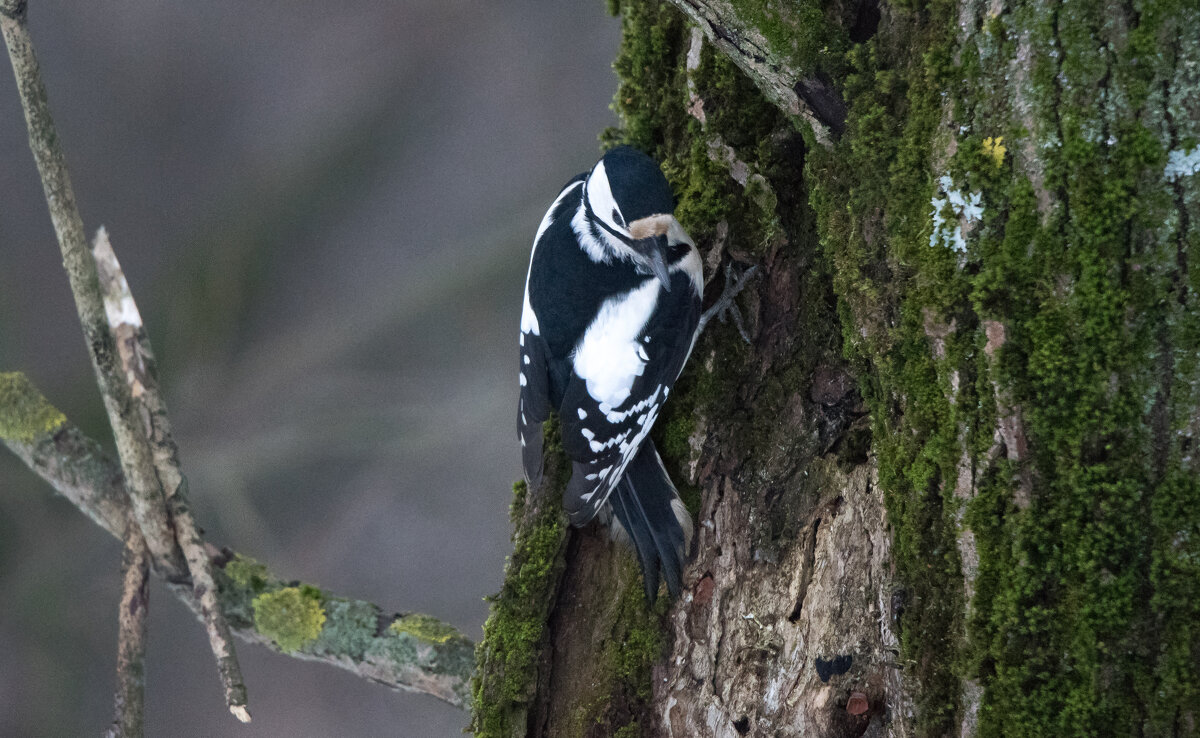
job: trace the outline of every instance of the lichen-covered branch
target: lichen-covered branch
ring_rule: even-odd
[[[123,585],[119,604],[118,631],[117,685],[114,708],[115,718],[106,735],[110,738],[139,738],[144,732],[144,705],[145,671],[144,666],[148,594],[149,564],[147,550],[139,528],[129,524],[122,557]]]
[[[240,721],[249,722],[250,716],[246,707],[247,694],[225,617],[219,605],[211,566],[187,500],[186,486],[164,401],[158,387],[155,359],[135,301],[111,244],[106,229],[100,227],[92,247],[109,330],[118,353],[123,378],[142,423],[143,438],[150,451],[157,487],[168,504],[175,537],[183,552],[200,607],[212,651],[215,655],[227,706]]]
[[[55,490],[118,540],[124,540],[129,506],[121,470],[106,455],[98,443],[84,435],[42,396],[22,372],[0,372],[0,438],[19,459],[53,486]]]
[[[311,585],[286,581],[271,574],[264,565],[233,553],[206,548],[214,573],[218,605],[225,614],[234,636],[298,658],[326,663],[395,689],[432,695],[460,708],[469,704],[470,681],[474,668],[474,644],[453,627],[427,615],[413,613],[390,615],[372,603],[337,596]],[[130,528],[126,519],[131,513],[119,467],[96,444],[78,431],[20,372],[0,374],[0,440],[35,472],[113,536],[121,539]],[[189,578],[164,580],[167,587],[199,617],[201,607]]]
[[[389,614],[373,603],[338,596],[308,584],[282,580],[254,560],[225,551],[213,556],[221,608],[226,612],[233,632],[243,639],[301,659],[329,663],[364,678],[395,689],[431,695],[463,709],[470,703],[470,680],[475,668],[475,644],[457,629],[433,617],[418,613]],[[195,599],[187,598],[189,605],[196,609]]]

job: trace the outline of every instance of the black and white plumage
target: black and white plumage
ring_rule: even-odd
[[[675,217],[671,189],[656,163],[647,155],[625,146],[608,151],[592,170],[569,181],[542,220],[534,240],[521,321],[520,393],[518,427],[526,479],[535,489],[542,473],[542,424],[553,410],[560,415],[564,449],[574,467],[563,498],[572,525],[582,526],[608,507],[636,547],[650,601],[656,596],[660,569],[673,597],[679,594],[683,561],[691,537],[691,521],[648,434],[695,344],[704,281],[699,253]]]

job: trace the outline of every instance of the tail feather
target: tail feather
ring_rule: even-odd
[[[637,554],[643,575],[647,598],[651,603],[657,598],[660,571],[672,598],[678,597],[682,588],[682,570],[692,532],[691,519],[671,482],[651,441],[647,440],[627,469],[610,498],[616,520],[632,542]],[[615,530],[615,538],[621,535]]]

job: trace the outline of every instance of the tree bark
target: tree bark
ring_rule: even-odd
[[[697,518],[697,539],[680,601],[645,609],[633,560],[595,528],[566,532],[566,544],[543,548],[537,616],[513,617],[502,592],[480,652],[508,655],[481,661],[479,684],[508,677],[523,686],[475,703],[479,734],[540,736],[1195,735],[1200,728],[1200,487],[1192,455],[1200,425],[1200,276],[1189,266],[1200,192],[1200,12],[1171,3],[989,1],[788,3],[621,0],[625,39],[615,67],[622,81],[614,104],[623,122],[607,139],[635,144],[660,160],[679,198],[677,213],[701,246],[713,276],[726,264],[760,265],[762,276],[739,298],[751,341],[745,346],[732,327],[711,326],[698,345],[654,438]],[[518,526],[520,542],[562,520],[553,515]],[[530,654],[497,642],[491,632],[523,632]]]

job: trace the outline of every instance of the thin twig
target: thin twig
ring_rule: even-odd
[[[120,456],[135,519],[159,568],[175,577],[183,573],[183,558],[192,577],[222,681],[229,710],[240,720],[247,722],[246,693],[224,617],[217,604],[212,574],[184,496],[185,485],[166,423],[165,408],[155,391],[151,400],[137,380],[149,376],[137,350],[149,351],[135,306],[117,267],[124,292],[115,305],[105,303],[99,286],[96,263],[87,247],[66,164],[49,109],[47,95],[26,23],[26,6],[23,1],[3,0],[0,19],[27,121],[31,149],[37,163],[77,309]],[[166,499],[179,514],[173,534]],[[121,335],[122,326],[135,329],[134,336]]]
[[[107,738],[136,738],[144,734],[144,666],[149,569],[146,545],[138,527],[129,524],[122,557],[123,585],[119,611],[117,678],[114,722],[106,733]]]
[[[213,549],[207,555],[216,570],[219,602],[236,637],[301,659],[321,662],[395,689],[431,695],[462,709],[470,702],[470,678],[475,671],[474,644],[449,625],[424,615],[390,615],[373,603],[340,597],[313,586],[275,577],[265,567],[235,553]],[[120,540],[129,528],[130,503],[123,490],[119,466],[50,404],[22,373],[0,373],[0,440],[30,468],[112,535]],[[280,647],[276,635],[257,617],[263,596],[291,589],[313,600],[325,618],[316,637],[295,649]],[[165,580],[166,587],[200,617],[201,608],[189,579]]]
[[[94,262],[88,248],[64,157],[49,109],[47,94],[26,23],[26,5],[24,0],[0,0],[0,24],[12,64],[28,128],[30,146],[38,167],[50,213],[101,393],[114,435],[132,502],[135,517],[157,566],[174,575],[182,574],[183,560],[170,528],[167,510],[154,474],[149,450],[135,419],[135,412],[128,389],[119,376],[116,355],[107,325]]]
[[[144,425],[143,434],[150,449],[154,471],[169,506],[176,537],[183,551],[203,617],[211,648],[216,658],[227,706],[240,721],[249,723],[250,715],[246,708],[246,690],[226,620],[218,601],[211,565],[187,501],[187,482],[182,472],[165,404],[157,384],[157,367],[151,346],[134,299],[105,229],[98,230],[92,249],[104,302],[107,323],[116,346],[124,379]]]

